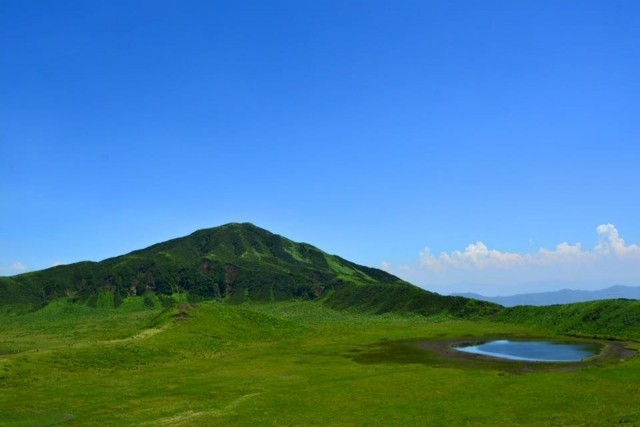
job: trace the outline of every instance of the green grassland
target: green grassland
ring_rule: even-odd
[[[538,364],[457,358],[441,351],[445,340],[491,337],[576,337],[626,341],[626,346],[637,349],[640,341],[640,301],[611,300],[561,306],[504,308],[495,304],[459,297],[448,297],[421,289],[381,270],[358,265],[304,243],[297,243],[245,222],[207,229],[99,262],[82,262],[0,279],[0,426],[237,425],[640,425],[640,358],[623,359],[611,352],[584,364]],[[417,342],[428,342],[429,350],[419,348]]]
[[[553,317],[568,319],[567,309],[583,320],[603,308],[577,305],[555,308],[524,308],[483,318],[461,319],[446,313],[429,316],[407,313],[374,314],[357,309],[337,310],[320,301],[296,301],[232,304],[216,301],[188,304],[184,295],[178,294],[169,303],[156,297],[125,297],[116,309],[107,300],[93,307],[58,299],[40,310],[26,314],[0,313],[0,426],[53,425],[147,425],[151,426],[230,425],[640,425],[640,357],[624,361],[604,360],[574,369],[515,369],[509,362],[481,363],[471,360],[448,361],[426,351],[408,358],[396,357],[368,359],[362,356],[379,352],[382,344],[409,339],[441,340],[450,338],[496,336],[513,337],[575,335],[611,337],[619,326],[612,318],[592,319],[589,327],[580,328],[577,322],[560,324]],[[611,301],[604,312],[617,311],[619,321],[630,326],[618,330],[632,347],[638,348],[637,304],[627,301]]]

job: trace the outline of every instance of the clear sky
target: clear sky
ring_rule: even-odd
[[[99,260],[227,222],[246,221],[366,265],[385,268],[421,286],[444,293],[463,291],[500,294],[565,287],[586,288],[640,283],[640,7],[637,0],[569,1],[240,1],[47,1],[1,0],[0,13],[0,276],[83,260]]]

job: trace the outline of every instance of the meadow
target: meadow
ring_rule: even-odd
[[[318,302],[298,301],[233,305],[217,302],[188,303],[177,296],[175,305],[167,308],[139,297],[129,297],[116,309],[84,306],[60,299],[35,312],[20,315],[0,314],[0,426],[96,425],[147,425],[151,426],[232,425],[640,425],[640,357],[619,361],[607,357],[592,363],[563,368],[470,360],[450,360],[409,346],[397,353],[403,340],[422,339],[428,341],[491,336],[512,337],[553,337],[559,334],[546,325],[490,319],[460,320],[444,315],[427,317],[409,313],[376,315],[353,311],[337,311]],[[625,345],[638,349],[638,336]]]

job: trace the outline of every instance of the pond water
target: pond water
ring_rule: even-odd
[[[571,343],[562,343],[547,341],[528,341],[496,340],[474,345],[455,347],[455,350],[476,354],[517,361],[550,362],[571,362],[580,361],[597,354],[601,348],[597,345],[593,344]]]

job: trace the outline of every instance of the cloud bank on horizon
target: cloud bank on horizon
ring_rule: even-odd
[[[468,245],[464,250],[434,254],[429,247],[425,247],[419,254],[418,260],[411,263],[396,266],[386,262],[382,262],[382,268],[417,284],[442,292],[456,292],[513,293],[555,290],[553,283],[565,285],[568,281],[583,289],[617,284],[640,285],[640,246],[636,244],[626,244],[614,224],[601,224],[596,229],[599,242],[591,249],[585,250],[580,243],[571,244],[567,242],[560,243],[553,249],[541,248],[534,252],[525,253],[507,252],[489,248],[481,241]]]

